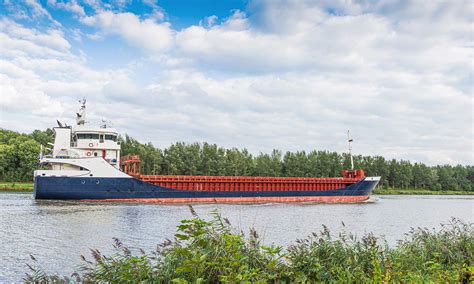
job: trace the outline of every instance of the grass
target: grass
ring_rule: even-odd
[[[25,192],[32,192],[34,187],[33,183],[29,182],[0,182],[0,191],[6,191]]]
[[[214,211],[212,220],[205,220],[199,217],[191,207],[193,218],[181,221],[173,239],[158,245],[154,251],[147,253],[142,250],[134,254],[119,239],[114,239],[115,254],[106,256],[96,249],[92,249],[90,260],[81,255],[83,265],[69,277],[49,275],[43,271],[33,256],[25,281],[39,283],[55,282],[114,283],[258,283],[444,283],[472,283],[474,271],[474,226],[454,219],[439,230],[431,230],[424,228],[413,229],[394,247],[389,247],[384,239],[368,234],[359,239],[346,231],[334,237],[324,225],[322,231],[300,240],[285,249],[275,245],[267,246],[262,245],[257,232],[251,229],[248,235],[233,229],[228,220]]]
[[[394,188],[384,189],[378,188],[374,190],[373,194],[376,195],[474,195],[474,191],[438,191],[426,189],[417,189],[413,188],[405,189],[398,189]]]

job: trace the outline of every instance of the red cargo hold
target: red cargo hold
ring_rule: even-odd
[[[290,190],[307,191],[332,190],[344,187],[357,182],[364,178],[365,174],[363,170],[356,170],[352,171],[346,170],[342,171],[342,177],[326,178],[315,178],[307,177],[303,178],[287,177],[262,177],[240,176],[190,176],[168,175],[141,175],[140,170],[140,160],[138,156],[134,155],[130,155],[121,158],[121,165],[124,172],[143,181],[159,186],[181,190],[212,191],[286,191]]]

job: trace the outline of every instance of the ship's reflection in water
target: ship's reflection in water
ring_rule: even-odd
[[[31,194],[0,193],[0,282],[20,281],[27,270],[25,263],[29,262],[29,254],[33,254],[47,271],[67,276],[80,262],[80,254],[89,255],[89,248],[97,248],[105,254],[113,253],[112,238],[117,237],[126,245],[133,248],[142,248],[147,251],[153,250],[157,244],[168,238],[172,238],[179,220],[192,217],[187,205],[132,204],[109,203],[105,204],[58,201],[34,201]],[[474,196],[387,196],[374,198],[370,201],[356,204],[197,204],[192,206],[201,217],[208,218],[210,212],[217,209],[224,216],[228,218],[236,229],[247,232],[250,227],[256,228],[265,243],[270,244],[287,245],[316,231],[320,231],[324,223],[335,235],[343,230],[359,235],[369,232],[385,236],[391,246],[413,227],[439,227],[440,223],[447,223],[452,216],[468,222],[474,222],[473,212]]]

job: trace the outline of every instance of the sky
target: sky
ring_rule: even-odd
[[[429,164],[473,164],[473,2],[467,1],[401,1],[301,0],[291,1],[269,0],[135,0],[102,1],[98,0],[0,0],[0,128],[24,132],[56,126],[56,119],[72,125],[82,97],[87,98],[88,121],[98,125],[102,119],[109,121],[122,134],[126,133],[142,142],[151,142],[161,149],[177,141],[214,143],[224,147],[246,148],[253,153],[269,153],[273,149],[288,151],[316,149],[343,152],[347,150],[347,129],[351,131],[354,153],[421,162]]]

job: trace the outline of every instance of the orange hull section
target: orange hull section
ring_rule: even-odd
[[[284,197],[237,197],[205,198],[146,198],[124,199],[113,199],[91,200],[82,200],[86,202],[120,202],[143,203],[281,203],[304,202],[338,203],[351,203],[365,201],[370,197],[365,195],[366,196],[306,196]]]

